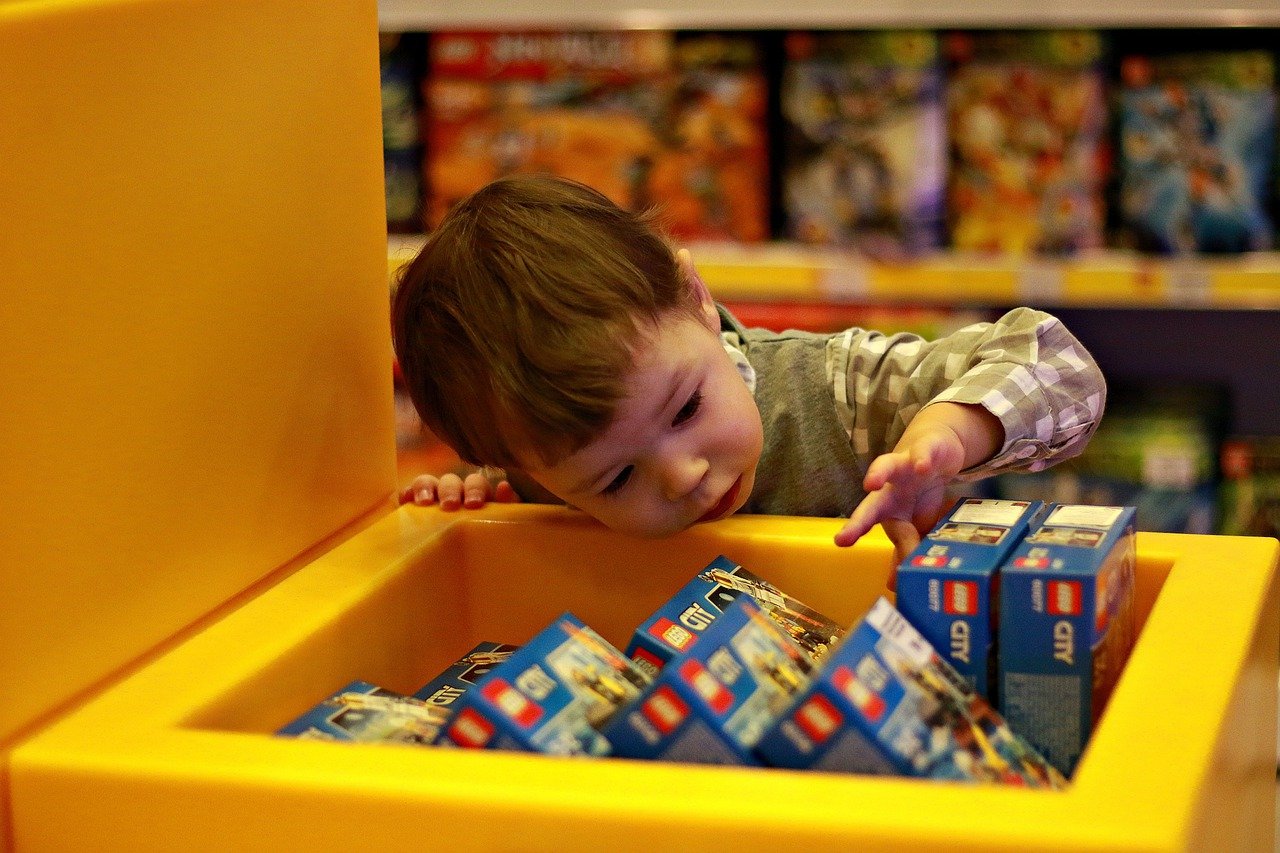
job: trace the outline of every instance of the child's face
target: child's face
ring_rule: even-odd
[[[562,499],[618,531],[646,537],[668,536],[701,521],[723,517],[741,509],[750,495],[762,446],[761,420],[752,395],[721,344],[714,308],[707,305],[700,321],[682,313],[668,314],[636,348],[633,370],[626,383],[626,393],[608,430],[584,447],[551,467],[527,466],[525,472]]]

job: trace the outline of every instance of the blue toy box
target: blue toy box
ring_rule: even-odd
[[[780,767],[1005,783],[1031,787],[1061,787],[1064,779],[1023,739],[1013,732],[992,707],[942,659],[917,630],[885,599],[881,597],[841,645],[835,649],[808,686],[761,739],[756,751],[767,763]]]
[[[999,707],[1008,721],[1064,773],[1071,774],[1123,668],[1134,642],[1133,601],[1135,554],[1135,508],[1053,504],[1040,524],[1030,531],[1002,569],[1000,600]]]
[[[951,666],[983,696],[994,702],[998,568],[1045,507],[1042,501],[961,499],[896,569],[897,608]]]
[[[742,596],[709,625],[687,654],[674,658],[635,704],[620,714],[602,731],[618,756],[701,763],[759,765],[752,747],[807,681],[811,662],[750,597]]]
[[[447,708],[452,705],[494,668],[508,659],[519,646],[509,644],[486,641],[478,644],[465,655],[413,694],[413,698],[419,699],[431,704]]]
[[[448,717],[447,710],[412,697],[406,697],[364,681],[354,681],[333,694],[290,723],[278,730],[278,734],[310,739],[362,742],[379,742],[427,745],[434,741]]]
[[[601,756],[609,754],[608,742],[597,731],[624,705],[639,695],[650,679],[602,637],[567,611],[458,697],[455,710],[437,742],[445,746],[532,751],[552,754]]]
[[[742,595],[749,596],[793,640],[816,662],[845,633],[839,624],[781,591],[777,587],[724,556],[718,556],[636,630],[625,652],[643,670],[654,677],[671,658],[688,651],[697,637],[726,609]]]

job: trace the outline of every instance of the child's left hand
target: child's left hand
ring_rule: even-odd
[[[894,546],[896,565],[912,551],[945,511],[946,487],[960,471],[990,457],[1000,445],[1003,435],[999,421],[980,407],[939,402],[920,411],[909,426],[893,451],[882,455],[872,461],[862,484],[867,494],[835,537],[835,545],[850,546],[879,522]]]

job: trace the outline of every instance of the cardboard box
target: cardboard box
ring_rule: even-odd
[[[638,701],[603,730],[618,756],[702,763],[759,765],[753,749],[760,737],[808,680],[809,661],[803,651],[786,637],[752,598],[744,596],[732,604],[709,626],[687,654],[672,659]]]
[[[762,738],[756,750],[764,760],[774,766],[1004,783],[1034,787],[1061,787],[1065,780],[1024,740],[1010,729],[992,707],[958,674],[886,599],[881,598],[814,676],[810,685]]]
[[[435,705],[381,688],[368,682],[357,680],[340,689],[296,719],[278,730],[278,734],[314,740],[402,743],[425,745],[433,743],[448,717],[448,711]]]
[[[508,659],[520,646],[486,641],[476,645],[465,655],[432,680],[415,692],[413,697],[441,707],[449,707],[494,668]]]
[[[748,571],[744,567],[722,555],[712,561],[637,629],[625,652],[642,669],[653,677],[674,656],[687,652],[697,638],[723,611],[744,594],[752,598],[813,661],[820,660],[845,631],[838,623],[785,593],[769,582]]]
[[[1133,606],[1135,551],[1135,508],[1054,504],[1040,524],[1030,531],[1002,568],[999,632],[999,707],[1006,719],[1064,773],[1072,773],[1123,669],[1134,642]]]
[[[470,748],[511,749],[563,755],[609,755],[609,744],[597,731],[625,704],[637,696],[650,680],[604,639],[567,611],[458,698],[453,715],[438,739],[439,744]]]
[[[897,568],[896,588],[898,609],[953,668],[983,696],[994,701],[998,568],[1045,507],[1042,501],[1020,501],[985,499],[961,499]]]

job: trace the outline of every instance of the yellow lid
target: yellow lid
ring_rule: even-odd
[[[374,2],[80,1],[0,4],[0,212],[0,287],[0,497],[0,590],[0,747],[177,632],[375,507],[389,506],[395,475],[381,155],[376,7]]]

